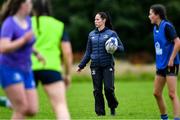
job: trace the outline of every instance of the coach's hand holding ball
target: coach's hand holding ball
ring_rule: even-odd
[[[117,50],[118,46],[118,42],[117,38],[113,37],[112,37],[108,39],[105,44],[105,48],[107,52],[107,53],[112,54]]]

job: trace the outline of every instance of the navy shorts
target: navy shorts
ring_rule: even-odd
[[[35,87],[35,83],[33,74],[31,70],[29,71],[23,71],[20,69],[7,66],[3,65],[1,65],[0,68],[0,82],[3,89],[4,87],[4,89],[12,85],[19,83],[23,83],[26,90],[27,89],[34,89]]]
[[[171,76],[177,76],[179,71],[179,64],[177,64],[171,67],[169,67],[167,66],[166,68],[162,69],[157,69],[156,74],[162,76],[162,77]]]
[[[56,71],[50,70],[35,70],[33,71],[36,84],[37,87],[39,82],[40,81],[43,85],[47,85],[58,81],[62,81],[63,79],[61,73]]]

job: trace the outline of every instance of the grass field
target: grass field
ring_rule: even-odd
[[[94,111],[93,87],[92,85],[90,76],[73,76],[73,82],[71,87],[67,92],[67,94],[68,104],[72,119],[159,119],[159,112],[157,108],[155,100],[152,94],[153,92],[153,78],[154,78],[153,74],[148,74],[144,73],[146,74],[137,75],[129,74],[122,76],[118,76],[117,75],[115,84],[116,90],[115,88],[117,98],[119,101],[119,105],[117,109],[117,115],[115,116],[110,116],[109,110],[106,103],[106,116],[104,117],[97,117]],[[40,110],[36,117],[30,118],[28,119],[55,119],[54,113],[52,111],[50,107],[49,101],[48,101],[46,96],[43,91],[41,85],[38,89],[39,94],[40,106]],[[0,119],[9,119],[11,115],[11,110],[4,108],[0,107]],[[165,88],[164,93],[167,104],[168,111],[170,118],[174,118],[172,116],[172,109],[170,100],[167,93],[167,88]],[[0,95],[3,94],[2,90],[1,92],[0,90]],[[178,83],[178,84],[180,88],[180,83]]]

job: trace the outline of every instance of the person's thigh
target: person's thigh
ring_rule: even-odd
[[[5,87],[5,92],[10,101],[12,105],[12,108],[16,111],[22,112],[23,110],[21,109],[25,109],[27,108],[27,104],[24,86],[22,83],[18,83],[20,84],[15,84],[10,86],[6,88]]]
[[[163,76],[157,75],[155,76],[154,85],[154,92],[157,96],[158,93],[158,95],[162,94],[162,92],[166,82],[166,78]]]
[[[30,111],[27,111],[31,114],[33,114],[37,113],[38,109],[38,96],[35,88],[33,89],[27,89],[26,92],[26,99],[28,103],[28,110]]]
[[[48,95],[53,106],[54,107],[56,107],[56,104],[62,103],[64,104],[66,103],[66,99],[65,95],[66,97],[65,93],[66,89],[65,91],[65,85],[63,81],[58,81],[60,82],[57,82],[49,84],[43,85],[45,90]]]
[[[174,95],[177,94],[177,76],[168,76],[166,77],[168,89],[170,95]]]
[[[103,76],[105,89],[114,89],[114,67],[112,66],[108,66],[104,68],[103,71]]]
[[[93,80],[93,84],[94,90],[98,90],[101,91],[103,86],[103,71],[102,73],[103,70],[101,68],[97,67],[91,67],[91,75]]]
[[[176,94],[177,92],[177,78],[179,70],[179,65],[175,65],[171,67],[167,67],[167,71],[166,72],[167,76],[166,74],[167,77],[166,77],[168,89],[169,91],[169,95],[172,96]]]

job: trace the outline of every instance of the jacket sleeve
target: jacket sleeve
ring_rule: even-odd
[[[124,51],[124,47],[121,41],[116,32],[115,31],[112,35],[112,37],[116,37],[118,40],[118,47],[116,51],[117,52],[123,52]]]
[[[78,66],[79,66],[79,68],[83,69],[90,60],[90,56],[92,51],[92,45],[90,37],[88,37],[88,40],[85,54],[84,54],[83,58]]]

